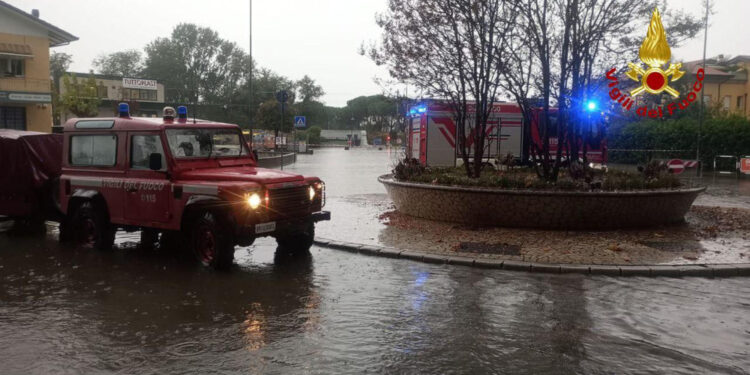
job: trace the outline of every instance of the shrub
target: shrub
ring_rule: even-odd
[[[416,158],[404,158],[397,163],[393,170],[394,177],[398,180],[405,181],[413,181],[421,175],[425,170],[425,169]]]
[[[608,148],[613,149],[679,150],[688,150],[684,152],[643,153],[627,152],[610,152],[608,156],[610,163],[647,163],[651,157],[664,159],[675,158],[694,159],[699,125],[698,117],[691,117],[662,120],[657,119],[620,121],[612,124],[608,132]],[[711,168],[715,155],[750,155],[750,121],[742,116],[729,114],[715,114],[707,117],[701,132],[701,161],[704,167]]]
[[[307,131],[308,138],[307,140],[308,144],[320,144],[321,140],[321,133],[322,129],[318,126],[311,126]]]
[[[487,187],[507,189],[555,190],[570,191],[603,191],[653,189],[667,189],[681,187],[681,182],[677,177],[668,173],[666,169],[657,163],[644,166],[641,172],[637,173],[615,170],[606,171],[589,169],[583,172],[563,173],[556,182],[547,182],[540,178],[533,169],[525,167],[518,167],[505,171],[488,171],[479,178],[468,178],[462,168],[426,168],[421,166],[417,159],[406,159],[402,160],[394,167],[393,172],[396,180],[403,181],[451,186],[480,187]]]

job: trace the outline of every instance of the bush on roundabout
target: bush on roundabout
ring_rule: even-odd
[[[398,161],[393,170],[393,176],[397,181],[450,186],[529,190],[576,191],[617,191],[640,190],[673,189],[683,187],[681,180],[674,175],[669,173],[666,165],[662,162],[655,161],[638,167],[638,172],[615,170],[583,168],[579,163],[562,171],[557,181],[551,182],[545,181],[538,176],[534,168],[527,166],[509,166],[502,170],[496,170],[489,165],[479,178],[468,178],[463,167],[424,167],[415,159],[408,158]]]

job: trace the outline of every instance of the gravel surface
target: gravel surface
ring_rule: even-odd
[[[563,231],[468,227],[450,223],[430,221],[401,214],[391,207],[378,217],[385,226],[377,239],[382,245],[440,254],[548,263],[574,263],[626,265],[747,263],[750,259],[750,210],[739,208],[693,206],[687,216],[685,224],[674,226],[637,230],[597,231]]]

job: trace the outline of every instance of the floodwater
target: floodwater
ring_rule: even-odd
[[[43,238],[15,238],[0,234],[0,374],[58,373],[426,373],[628,373],[741,374],[750,372],[750,283],[748,278],[715,279],[695,278],[616,278],[575,275],[545,275],[419,263],[407,260],[372,257],[314,247],[309,257],[292,258],[276,256],[273,240],[260,240],[252,247],[236,249],[236,266],[229,274],[206,271],[178,255],[138,249],[138,234],[118,233],[118,247],[111,253],[61,247],[56,240],[56,231],[52,230]],[[318,225],[319,235],[330,235],[345,230],[351,240],[377,238],[381,229],[359,215],[375,215],[379,211],[368,207],[388,204],[384,189],[373,179],[390,169],[390,156],[385,150],[316,150],[315,156],[301,155],[293,169],[319,175],[327,181],[328,203],[335,220]]]

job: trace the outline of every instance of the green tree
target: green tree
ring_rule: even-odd
[[[398,98],[388,97],[384,95],[373,95],[371,96],[361,96],[348,101],[344,110],[345,114],[348,111],[355,119],[355,121],[367,130],[369,136],[373,136],[384,133],[392,133],[402,121],[404,115],[403,108],[400,104],[404,99]]]
[[[284,112],[284,118],[282,123],[281,116],[281,110],[280,103],[275,99],[271,99],[261,104],[256,113],[254,121],[254,127],[259,129],[278,130],[281,132],[291,132],[293,125],[293,120],[296,113],[294,105],[287,105]]]
[[[289,92],[289,100],[287,107],[297,99],[294,91],[295,83],[291,80],[272,71],[266,68],[262,68],[253,72],[253,92],[252,103],[248,103],[249,88],[246,79],[242,86],[237,89],[226,101],[236,104],[228,106],[231,108],[236,108],[236,116],[234,122],[241,124],[250,124],[250,119],[252,119],[252,128],[260,128],[271,129],[267,123],[258,123],[258,111],[264,103],[271,101],[276,102],[275,96],[278,91],[285,90]],[[278,102],[276,104],[278,108]]]
[[[320,144],[321,137],[321,133],[322,129],[320,127],[316,126],[311,126],[307,131],[308,138],[307,140],[308,144]]]
[[[317,100],[325,94],[323,88],[319,85],[317,85],[313,79],[306,75],[296,83],[300,100],[303,102],[308,102]]]
[[[169,38],[157,38],[145,47],[146,54],[144,74],[163,83],[167,89],[166,95],[167,101],[182,103],[203,103],[223,105],[243,85],[248,73],[250,64],[248,56],[234,43],[223,39],[212,29],[191,24],[178,24]]]
[[[143,59],[140,51],[134,49],[107,54],[103,54],[93,60],[93,65],[98,73],[102,74],[111,75],[122,77],[139,77],[143,69]]]
[[[79,81],[75,74],[64,74],[62,78],[63,81],[64,91],[60,96],[61,107],[79,117],[95,117],[98,113],[98,107],[101,102],[97,94],[97,84],[92,74],[87,79]]]
[[[52,103],[53,125],[61,125],[61,107],[59,91],[59,80],[69,68],[72,61],[72,55],[66,53],[54,52],[50,55],[50,73],[51,83]]]

